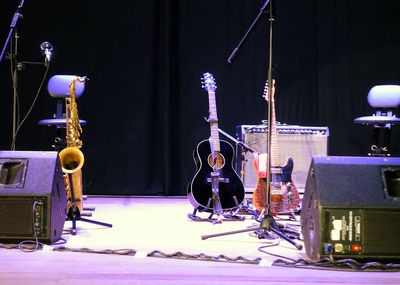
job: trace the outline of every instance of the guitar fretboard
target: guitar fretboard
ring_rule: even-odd
[[[280,166],[279,159],[279,152],[277,136],[276,120],[275,111],[274,99],[272,99],[271,112],[271,160],[271,166],[274,167],[278,167]]]
[[[275,109],[274,99],[275,91],[275,80],[272,80],[271,93],[271,140],[270,144],[271,150],[271,167],[273,168],[277,168],[280,166],[279,159],[279,152],[277,134],[276,120]],[[264,96],[268,101],[269,97],[269,93],[268,91],[269,89],[268,82],[267,80],[265,87],[265,92]]]
[[[214,152],[220,152],[219,130],[218,125],[218,121],[216,105],[215,92],[211,91],[208,91],[209,103],[209,121],[210,125],[211,137],[210,136],[212,147]]]

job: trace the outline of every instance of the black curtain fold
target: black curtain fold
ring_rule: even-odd
[[[199,2],[175,0],[152,1],[56,1],[43,0],[39,2],[25,1],[24,18],[18,21],[20,60],[43,60],[39,50],[40,43],[46,40],[54,44],[54,55],[49,74],[70,74],[85,75],[90,78],[83,96],[77,100],[80,117],[88,122],[82,135],[86,160],[83,171],[85,192],[89,194],[128,195],[185,195],[187,184],[194,175],[195,167],[192,158],[192,151],[200,141],[209,138],[210,128],[203,118],[208,116],[208,95],[201,87],[200,78],[204,72],[213,72],[217,85],[216,93],[219,127],[234,136],[237,124],[260,124],[266,117],[266,102],[262,97],[268,69],[269,24],[268,15],[263,14],[230,65],[227,59],[258,13],[265,0],[207,0]],[[276,118],[282,123],[310,126],[326,126],[330,128],[329,155],[366,155],[371,142],[372,127],[353,124],[353,118],[374,113],[366,101],[369,88],[379,84],[400,84],[400,40],[397,36],[400,26],[398,1],[319,1],[315,0],[295,1],[274,1],[273,52],[273,75],[276,80]],[[38,120],[50,117],[55,111],[55,102],[44,88],[32,113],[18,135],[17,150],[50,150],[55,133],[55,128],[37,126]],[[9,149],[11,138],[12,95],[9,60],[5,59],[0,65],[0,119],[1,123],[0,149]],[[19,76],[21,114],[28,109],[44,71],[41,67],[26,66]],[[0,42],[4,42],[12,17],[20,1],[7,1],[0,5]],[[394,126],[392,134],[392,155],[399,155],[399,126]]]

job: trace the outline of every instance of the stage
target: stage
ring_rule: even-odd
[[[84,207],[95,207],[93,215],[87,219],[113,224],[111,228],[81,221],[77,221],[77,235],[71,235],[71,221],[65,221],[63,238],[67,241],[62,245],[61,241],[32,252],[24,252],[19,249],[6,249],[4,244],[0,250],[2,257],[0,261],[0,281],[1,285],[18,284],[206,284],[347,284],[400,284],[400,272],[340,270],[314,267],[292,268],[276,262],[278,258],[265,252],[279,255],[296,260],[307,257],[304,250],[299,250],[284,240],[279,242],[258,238],[252,231],[210,238],[202,240],[201,236],[258,227],[259,223],[249,215],[242,215],[245,219],[241,221],[224,221],[219,224],[203,221],[194,221],[187,216],[194,210],[186,197],[107,197],[91,196],[84,203]],[[295,227],[299,225],[299,215],[296,222],[277,219],[277,222],[288,223]],[[208,214],[202,212],[199,216],[206,218]]]

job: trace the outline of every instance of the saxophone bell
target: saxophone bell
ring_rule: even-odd
[[[67,147],[62,150],[59,154],[60,162],[62,167],[62,171],[67,174],[71,174],[76,172],[82,168],[84,163],[84,156],[82,152],[76,147]]]

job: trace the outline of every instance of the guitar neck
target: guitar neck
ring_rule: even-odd
[[[220,147],[219,132],[218,121],[216,105],[215,92],[213,91],[208,91],[209,103],[209,119],[211,135],[210,139],[211,141],[212,147],[214,152],[220,152]]]
[[[271,167],[272,167],[276,168],[280,166],[279,161],[279,151],[278,147],[277,130],[276,124],[275,105],[274,99],[275,93],[275,80],[272,80],[272,85],[270,89],[268,81],[266,82],[264,91],[264,95],[265,99],[269,101],[270,99],[271,106],[270,110],[271,112],[271,116],[270,118],[271,122],[271,126],[270,124],[271,129],[269,130],[271,135],[270,147],[271,153]],[[271,92],[267,91],[271,89]],[[271,94],[270,98],[269,94]]]
[[[279,152],[277,134],[276,120],[275,111],[275,106],[274,101],[272,98],[271,113],[271,143],[271,166],[274,167],[278,167],[280,166],[279,159]]]

